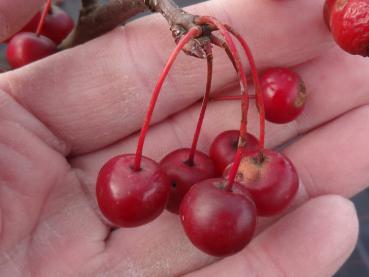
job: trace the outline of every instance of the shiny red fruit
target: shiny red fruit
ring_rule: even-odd
[[[332,8],[330,16],[330,24],[331,32],[335,40],[340,47],[350,53],[365,56],[369,56],[369,0],[337,0]]]
[[[287,123],[297,118],[302,112],[304,108],[306,99],[306,91],[304,83],[298,74],[287,68],[272,68],[265,71],[260,78],[265,108],[265,118],[269,121],[276,123]]]
[[[123,227],[133,227],[141,225],[151,221],[161,214],[167,203],[169,192],[170,183],[166,176],[160,169],[158,164],[149,158],[142,157],[140,171],[133,171],[133,166],[135,155],[121,155],[113,158],[106,163],[101,169],[97,178],[96,191],[97,202],[103,215],[115,225]]]
[[[188,191],[192,185],[206,179],[212,178],[216,176],[215,168],[212,160],[205,154],[196,150],[193,163],[188,162],[190,151],[190,149],[184,149],[186,148],[173,151],[163,158],[160,163],[160,167],[162,170],[168,177],[170,181],[171,187],[169,199],[167,206],[168,210],[174,213],[178,213],[179,206],[184,196]]]
[[[213,179],[208,179],[194,185],[185,196],[180,207],[180,216],[182,224],[187,235],[194,245],[206,253],[213,256],[224,256],[231,255],[243,249],[252,238],[256,225],[256,211],[255,206],[248,193],[241,185],[234,183],[231,191],[225,190],[226,179],[218,178]]]
[[[74,23],[71,17],[62,9],[57,7],[53,7],[51,12],[46,16],[45,21],[41,34],[49,38],[54,41],[57,45],[61,43],[68,35],[74,27]]]
[[[33,33],[19,33],[11,39],[7,47],[6,55],[8,62],[13,68],[17,68],[33,62],[55,53],[57,50],[55,43],[46,37],[42,36],[38,36]]]
[[[214,162],[217,171],[219,175],[223,174],[224,170],[229,164],[233,162],[235,155],[237,151],[239,135],[239,130],[230,130],[221,133],[216,137],[211,146],[209,152],[210,157]],[[247,143],[246,147],[247,151],[252,151],[257,150],[259,146],[258,141],[253,135],[247,133],[246,143]]]
[[[263,216],[271,216],[279,213],[288,206],[296,194],[298,187],[298,175],[291,161],[286,157],[280,153],[266,149],[262,151],[264,152],[256,151],[248,153],[242,158],[236,177],[236,181],[247,188],[251,195],[256,205],[258,215]],[[225,177],[229,172],[230,166],[225,171]]]

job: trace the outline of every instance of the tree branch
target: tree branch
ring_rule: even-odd
[[[93,6],[97,5],[97,0],[81,0],[82,4],[82,7],[85,9],[90,7]]]
[[[83,6],[81,10],[77,26],[71,33],[62,43],[59,47],[61,49],[69,48],[83,43],[99,36],[107,32],[124,23],[133,16],[146,10],[147,8],[143,0],[111,0],[106,4],[102,6],[98,5],[96,0],[82,0],[82,4]]]
[[[189,28],[193,26],[194,26],[193,21],[194,16],[186,12],[180,8],[179,7],[173,0],[144,0],[146,5],[150,8],[151,11],[161,13],[168,22],[170,26],[176,25],[182,25],[185,27]]]
[[[78,23],[76,27],[72,32],[62,43],[59,47],[61,49],[72,47],[97,37],[124,23],[133,16],[149,8],[151,11],[161,13],[168,23],[174,39],[177,43],[190,29],[195,27],[199,29],[200,37],[191,40],[182,50],[187,54],[201,58],[206,58],[206,53],[205,49],[209,47],[211,29],[206,25],[201,26],[195,23],[197,16],[187,13],[182,9],[172,0],[110,0],[107,4],[100,6],[96,0],[82,0],[82,6]]]

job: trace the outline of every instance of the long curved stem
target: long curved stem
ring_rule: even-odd
[[[151,120],[152,115],[162,86],[169,72],[171,67],[182,48],[193,38],[200,34],[200,29],[195,27],[190,29],[180,40],[175,48],[171,54],[163,70],[160,75],[157,83],[153,91],[151,99],[149,105],[140,134],[138,141],[136,152],[135,161],[134,160],[133,170],[138,171],[140,170],[141,161],[143,148],[145,139]]]
[[[233,30],[233,28],[228,25],[224,25],[227,30],[233,35],[234,35],[241,44],[244,50],[249,62],[250,66],[250,70],[252,74],[253,78],[253,80],[257,102],[259,113],[260,127],[259,144],[260,150],[264,150],[265,138],[265,115],[264,100],[262,94],[260,80],[258,74],[253,56],[250,49],[248,45],[241,35],[237,32]]]
[[[227,190],[231,190],[239,167],[246,144],[247,134],[247,116],[249,103],[247,87],[247,80],[246,75],[241,63],[240,56],[231,36],[228,31],[223,24],[213,17],[203,16],[198,18],[198,24],[210,24],[215,26],[220,32],[224,38],[230,50],[232,57],[231,61],[236,66],[236,70],[240,80],[240,86],[242,98],[241,103],[242,114],[241,118],[240,131],[240,135],[238,147],[231,170],[230,171],[225,189]]]
[[[41,17],[37,27],[36,34],[38,36],[40,36],[42,29],[43,28],[46,17],[51,7],[51,0],[47,0],[47,1],[43,9]]]
[[[236,71],[237,71],[237,68],[231,52],[228,46],[225,41],[224,41],[216,36],[212,34],[211,33],[210,38],[211,42],[215,45],[224,49],[228,57],[232,63],[233,66]]]
[[[191,147],[188,162],[191,166],[194,162],[194,158],[196,151],[199,138],[206,110],[210,97],[212,79],[213,65],[213,55],[211,49],[207,49],[209,50],[206,50],[207,54],[207,77],[206,88],[203,99],[199,116]]]

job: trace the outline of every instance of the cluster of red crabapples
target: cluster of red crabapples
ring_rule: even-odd
[[[204,48],[207,60],[207,82],[200,112],[191,147],[178,149],[168,154],[158,163],[142,155],[144,141],[161,87],[176,57],[181,50],[191,39],[201,36],[201,28],[192,28],[181,38],[163,70],[153,93],[138,141],[136,153],[119,155],[109,160],[101,169],[98,175],[96,187],[96,194],[98,205],[103,215],[113,224],[122,227],[135,227],[151,221],[161,214],[165,208],[171,212],[178,213],[186,234],[194,245],[209,255],[220,256],[230,255],[242,249],[252,238],[255,230],[258,216],[272,216],[279,213],[288,206],[298,190],[298,178],[295,168],[289,159],[280,153],[264,148],[264,125],[265,117],[274,122],[283,123],[293,120],[302,112],[305,101],[305,88],[300,77],[289,69],[277,68],[269,69],[259,78],[250,49],[241,36],[230,27],[222,24],[213,17],[199,17],[197,23],[201,26],[207,25],[221,33],[223,39],[213,36],[213,44],[224,47],[231,60],[240,80],[241,95],[235,97],[241,99],[241,123],[240,130],[226,131],[217,136],[211,146],[209,155],[196,150],[206,108],[210,98],[213,61],[211,47]],[[249,61],[255,89],[255,96],[260,118],[260,135],[259,140],[247,132],[247,119],[249,100],[247,81],[238,51],[231,35],[239,41]]]
[[[57,45],[61,43],[72,30],[74,27],[74,23],[70,16],[65,11],[58,7],[51,5],[51,0],[47,0],[43,10],[36,13],[30,21],[17,33],[7,40],[8,45],[7,48],[6,55],[9,65],[13,68],[17,68],[46,57],[57,52]]]

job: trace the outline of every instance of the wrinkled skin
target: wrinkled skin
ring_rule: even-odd
[[[347,52],[353,54],[361,55],[365,57],[369,55],[368,47],[369,45],[369,0],[337,0],[331,8],[329,21],[329,25],[333,36],[338,45]]]
[[[270,1],[212,0],[188,9],[195,13],[210,14],[230,23],[248,39],[259,66],[291,66],[304,78],[308,95],[305,111],[296,121],[285,125],[267,124],[267,147],[275,147],[299,135],[300,139],[288,145],[283,151],[295,165],[300,177],[300,189],[293,206],[280,217],[260,221],[259,232],[249,245],[238,254],[223,260],[217,260],[198,251],[187,241],[177,216],[167,212],[150,224],[135,229],[113,229],[100,217],[95,200],[95,180],[99,169],[111,156],[134,151],[145,108],[156,78],[174,44],[165,22],[158,14],[140,19],[86,44],[57,54],[17,70],[0,74],[0,216],[0,276],[171,276],[187,274],[191,276],[324,276],[331,276],[349,256],[356,243],[358,228],[356,212],[348,198],[363,190],[369,182],[369,161],[367,137],[369,130],[369,94],[369,62],[361,57],[347,55],[339,50],[332,40],[322,17],[323,0]],[[203,92],[206,62],[181,55],[162,94],[154,117],[157,124],[150,131],[144,151],[147,156],[157,160],[176,148],[189,146],[192,136],[188,130],[195,128],[199,104],[195,102]],[[199,146],[201,151],[207,151],[212,139],[223,130],[239,128],[238,101],[224,101],[210,104]],[[0,2],[0,37],[5,40],[32,17],[43,1],[5,0]],[[235,95],[238,90],[232,65],[217,50],[215,62],[214,88]],[[250,133],[257,134],[257,109],[253,107],[250,114]]]

